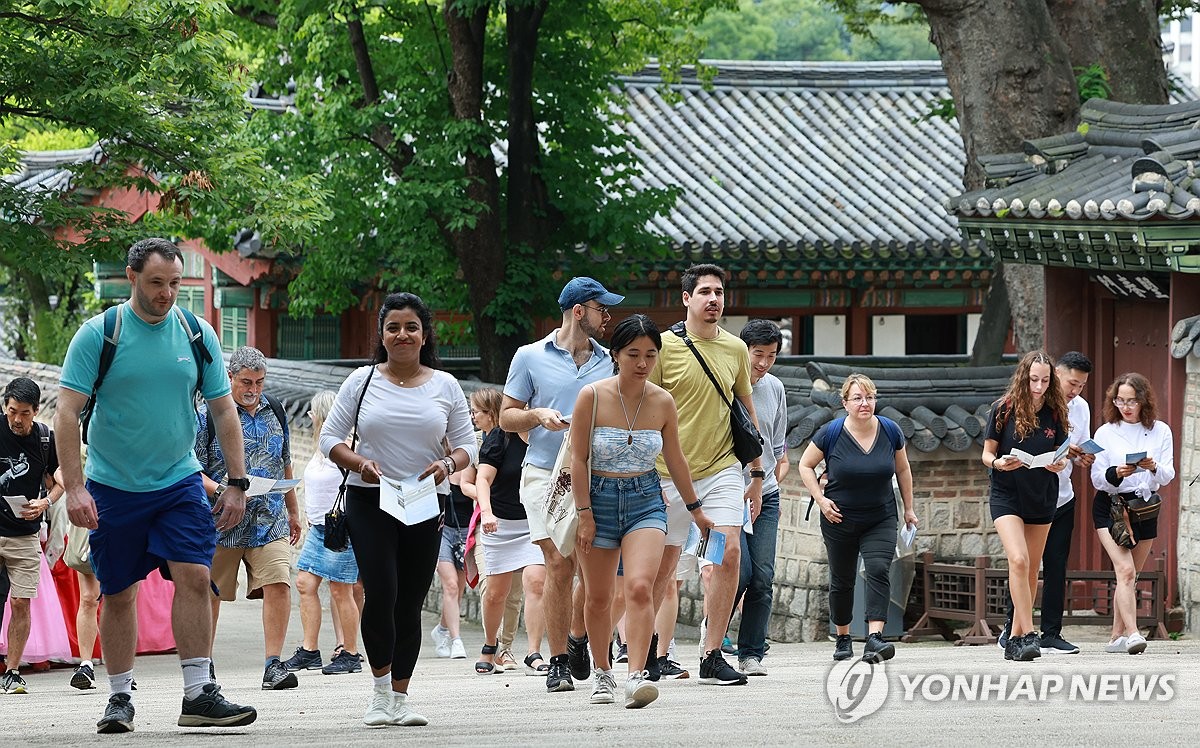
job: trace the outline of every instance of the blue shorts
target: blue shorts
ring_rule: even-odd
[[[652,470],[638,476],[617,478],[592,475],[590,485],[590,499],[597,533],[592,545],[602,549],[619,549],[622,537],[635,530],[649,528],[657,529],[666,534],[667,526],[666,508],[657,472]]]
[[[348,584],[355,584],[359,578],[359,571],[352,547],[348,544],[346,551],[332,551],[324,546],[324,525],[313,525],[309,529],[296,566],[298,570],[310,573],[333,582]]]
[[[147,492],[128,492],[89,480],[84,485],[95,501],[99,521],[98,528],[90,533],[91,558],[102,595],[114,595],[141,581],[157,567],[169,579],[168,561],[210,566],[216,547],[215,520],[198,472],[164,489]]]

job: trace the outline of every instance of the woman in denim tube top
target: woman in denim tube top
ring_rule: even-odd
[[[662,344],[659,329],[649,317],[637,313],[616,325],[610,342],[615,376],[582,389],[574,406],[571,430],[571,486],[579,520],[576,549],[586,584],[585,624],[590,642],[608,642],[613,628],[611,605],[618,564],[623,561],[629,672],[624,695],[626,708],[641,708],[658,698],[657,687],[646,678],[645,662],[654,627],[652,588],[660,563],[666,536],[666,507],[655,466],[656,457],[662,452],[670,474],[702,532],[706,532],[713,526],[700,507],[678,439],[678,416],[673,398],[663,389],[648,381]],[[614,703],[616,687],[608,647],[593,647],[595,687],[591,703]]]
[[[1113,623],[1110,641],[1105,647],[1106,652],[1138,654],[1146,650],[1147,642],[1137,627],[1136,577],[1149,555],[1158,531],[1158,518],[1132,524],[1130,528],[1135,544],[1132,549],[1118,545],[1110,532],[1112,524],[1110,509],[1113,496],[1148,498],[1175,478],[1172,432],[1167,424],[1158,420],[1155,393],[1146,377],[1138,373],[1127,373],[1120,376],[1108,387],[1103,405],[1104,424],[1097,429],[1093,438],[1104,450],[1097,454],[1090,473],[1091,482],[1097,491],[1093,506],[1093,522],[1099,539],[1112,562],[1116,578],[1112,607]],[[1135,463],[1127,460],[1140,457]]]

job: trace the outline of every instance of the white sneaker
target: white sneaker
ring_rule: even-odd
[[[363,720],[364,724],[368,726],[384,726],[392,724],[394,699],[390,687],[375,687],[370,698],[369,705]]]
[[[675,659],[676,649],[676,641],[673,636],[669,644],[667,653],[668,659],[673,660]]]
[[[606,671],[598,669],[594,669],[594,689],[590,700],[592,704],[612,704],[615,700],[616,683],[612,671]]]
[[[739,668],[744,675],[749,676],[767,676],[767,671],[758,658],[754,657],[749,657],[739,661]]]
[[[449,655],[450,659],[465,659],[466,657],[465,649],[461,638],[454,638],[450,643],[450,650]]]
[[[659,692],[655,684],[646,679],[647,671],[630,673],[625,686],[625,709],[636,709],[644,707],[657,699]]]
[[[1126,652],[1126,645],[1127,637],[1124,636],[1120,636],[1105,645],[1105,651],[1109,653],[1119,653]]]
[[[393,709],[390,724],[402,726],[424,726],[428,724],[428,720],[425,716],[418,713],[409,708],[407,704],[407,694],[401,693],[395,693],[393,699]]]
[[[1144,652],[1147,646],[1147,640],[1138,632],[1136,632],[1125,638],[1125,651],[1132,656]]]
[[[439,623],[431,630],[430,635],[434,643],[436,656],[443,658],[448,658],[451,654],[451,645],[449,631]]]

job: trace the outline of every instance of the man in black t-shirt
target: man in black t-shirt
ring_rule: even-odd
[[[0,692],[26,694],[27,687],[18,670],[30,630],[30,599],[36,596],[40,574],[40,547],[38,535],[42,515],[53,499],[42,497],[43,488],[52,493],[62,493],[52,476],[58,465],[51,432],[47,427],[34,421],[40,402],[40,389],[32,380],[21,377],[10,382],[3,392],[4,418],[0,419],[0,493],[4,494],[0,506],[0,565],[6,568],[11,586],[9,591],[11,615],[8,630],[7,670],[0,679]]]

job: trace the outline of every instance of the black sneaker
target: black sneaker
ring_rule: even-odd
[[[719,648],[707,653],[700,665],[700,675],[699,680],[700,684],[717,685],[744,685],[748,682],[746,676],[735,669],[727,662]]]
[[[117,693],[111,695],[101,720],[97,722],[97,733],[104,734],[111,734],[132,732],[134,728],[133,723],[135,711],[131,701],[131,696],[127,693]]]
[[[1040,645],[1040,639],[1036,632],[1030,632],[1018,638],[1010,638],[1012,650],[1012,656],[1009,658],[1006,650],[1006,659],[1011,659],[1018,661],[1030,661],[1041,656]]]
[[[248,725],[256,721],[257,713],[253,707],[234,704],[221,695],[219,685],[215,683],[204,684],[202,694],[194,699],[183,698],[181,714],[177,723],[180,727],[234,727]]]
[[[1079,654],[1079,648],[1062,638],[1061,634],[1051,634],[1043,633],[1040,639],[1040,648],[1044,654]]]
[[[302,670],[320,670],[324,667],[320,650],[308,650],[302,647],[297,647],[294,654],[287,660],[283,662],[285,669],[290,672]]]
[[[550,660],[550,668],[547,675],[546,684],[548,692],[555,692],[574,691],[574,686],[568,662],[568,655],[555,655]]]
[[[689,671],[681,667],[680,664],[670,659],[665,655],[657,658],[659,674],[662,679],[688,679],[690,676]]]
[[[361,672],[362,666],[357,654],[342,651],[327,665],[322,668],[321,672],[326,675],[332,675],[354,673]]]
[[[591,666],[590,653],[588,647],[588,638],[586,634],[578,639],[568,633],[567,654],[569,662],[570,672],[574,679],[581,681],[586,680],[591,674]]]
[[[657,682],[661,676],[657,652],[659,639],[657,632],[652,636],[647,655],[645,669],[646,672],[645,679],[652,682]]]
[[[997,641],[997,646],[1002,650],[1007,650],[1007,646],[1011,636],[1011,621],[1006,621],[1006,622],[999,635]]]
[[[623,642],[616,643],[616,651],[613,660],[616,663],[626,663],[628,659],[627,645]]]
[[[262,683],[262,690],[280,690],[294,688],[298,686],[298,680],[295,674],[288,671],[282,662],[274,658],[265,668]]]
[[[1016,651],[1020,643],[1021,639],[1020,637],[1011,637],[1011,636],[1005,640],[1005,644],[1003,648],[1005,660],[1015,660]]]
[[[891,659],[895,656],[895,646],[884,639],[881,633],[871,633],[868,636],[864,645],[863,661],[874,664]]]
[[[70,685],[75,688],[81,690],[95,689],[95,677],[93,667],[85,663],[78,666],[75,670],[70,680]]]
[[[834,661],[842,661],[853,657],[853,648],[852,637],[848,634],[844,634],[836,636],[835,649],[833,655]]]

